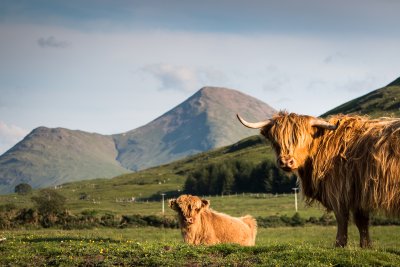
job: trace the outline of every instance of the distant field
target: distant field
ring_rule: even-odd
[[[218,211],[227,213],[234,216],[242,216],[248,214],[255,216],[267,216],[276,215],[280,216],[283,215],[292,216],[295,212],[295,201],[294,194],[278,195],[276,196],[268,194],[251,194],[247,193],[245,194],[218,196],[203,196],[211,201],[211,208]],[[86,210],[95,210],[100,214],[111,213],[117,215],[139,214],[144,215],[162,215],[162,201],[156,201],[122,202],[117,202],[112,198],[99,197],[98,201],[94,203],[89,201],[73,200],[68,200],[67,205],[67,209],[76,214]],[[325,211],[320,205],[316,204],[310,207],[305,204],[298,195],[298,211],[301,217],[306,218],[313,216],[318,217],[322,216]],[[175,212],[168,208],[168,202],[166,197],[164,204],[165,216],[170,217],[175,216]],[[28,206],[33,204],[18,196],[14,196],[17,198],[14,203],[21,200],[21,206]]]
[[[28,266],[37,265],[64,266],[79,265],[102,266],[118,265],[123,266],[196,266],[200,265],[215,266],[326,266],[400,266],[400,238],[394,238],[400,235],[400,226],[372,227],[372,236],[374,240],[374,248],[362,250],[358,246],[358,235],[354,226],[350,227],[350,242],[349,247],[342,249],[333,248],[333,243],[336,227],[326,227],[315,226],[311,227],[259,229],[256,246],[249,248],[231,245],[221,245],[208,247],[202,246],[195,247],[184,244],[178,230],[151,228],[112,229],[76,230],[71,231],[59,230],[36,230],[0,231],[0,236],[8,237],[5,242],[0,243],[0,265],[7,266]]]
[[[400,233],[400,226],[371,226],[371,233],[374,243],[373,249],[360,250],[357,229],[352,225],[349,230],[349,247],[342,249],[333,248],[336,226],[308,226],[302,227],[259,228],[255,247],[249,248],[231,245],[222,245],[209,247],[201,246],[195,247],[184,244],[178,229],[170,229],[147,227],[118,229],[100,227],[96,229],[72,230],[47,229],[0,231],[0,237],[7,237],[6,242],[0,242],[0,266],[72,266],[184,266],[298,266],[400,266]],[[295,213],[294,194],[276,196],[264,194],[235,194],[228,196],[204,196],[211,201],[212,209],[236,216],[250,214],[256,217],[291,215]],[[117,216],[125,214],[162,215],[162,205],[161,201],[127,202],[117,202],[103,193],[96,202],[68,199],[67,208],[75,214],[85,210],[95,210],[101,213],[111,212]],[[298,211],[302,218],[319,217],[326,211],[318,205],[307,207],[299,196]],[[14,196],[11,200],[29,206],[29,197]],[[174,212],[164,202],[165,216],[170,217],[175,216]],[[72,190],[65,186],[63,190]]]

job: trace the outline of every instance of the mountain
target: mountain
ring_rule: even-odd
[[[213,87],[204,87],[184,102],[148,124],[125,133],[108,136],[80,131],[74,131],[62,128],[50,128],[40,127],[34,130],[10,150],[0,156],[0,193],[12,192],[17,184],[25,182],[36,188],[51,186],[78,180],[91,179],[99,177],[108,178],[121,174],[146,168],[170,162],[196,153],[231,144],[255,133],[241,126],[234,115],[238,112],[250,120],[259,120],[272,116],[275,110],[261,101],[232,89]]]
[[[345,114],[367,114],[372,117],[391,116],[400,117],[400,77],[395,80],[386,86],[382,88],[373,91],[367,94],[345,103],[321,115],[323,117],[334,114],[342,113]]]
[[[119,153],[117,160],[126,168],[133,170],[138,170],[170,162],[174,160],[218,147],[229,145],[255,133],[253,131],[240,126],[235,116],[239,112],[247,118],[257,120],[271,117],[275,110],[266,104],[259,100],[235,90],[215,87],[204,87],[184,102],[148,124],[144,126],[126,133],[113,136]]]
[[[9,192],[13,190],[16,185],[22,182],[28,183],[35,188],[61,184],[67,182],[99,177],[111,177],[129,171],[121,166],[119,162],[114,159],[117,157],[117,151],[112,137],[103,135],[59,128],[52,129],[43,127],[39,127],[26,136],[24,139],[0,157],[0,193]]]

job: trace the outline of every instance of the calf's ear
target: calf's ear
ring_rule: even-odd
[[[176,210],[176,199],[172,199],[168,201],[168,204],[171,209]]]
[[[200,200],[202,201],[202,208],[208,208],[210,204],[210,201],[205,199]]]

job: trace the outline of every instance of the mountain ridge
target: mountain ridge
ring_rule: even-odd
[[[118,159],[124,167],[134,170],[137,170],[158,165],[162,163],[167,163],[179,158],[208,150],[214,148],[230,144],[249,135],[251,130],[238,128],[232,131],[232,127],[237,121],[235,117],[236,111],[244,109],[244,113],[249,115],[252,119],[261,119],[265,116],[272,116],[275,110],[261,101],[236,90],[218,87],[204,87],[183,102],[146,125],[123,134],[114,135],[116,146],[120,153]],[[155,149],[160,139],[163,147],[162,154],[158,154],[157,159],[154,157],[156,153],[161,153]],[[142,146],[137,145],[142,144],[146,145],[147,153],[143,157],[141,153],[146,149]],[[137,164],[136,159],[144,164]],[[130,147],[129,142],[135,145]],[[129,155],[135,155],[133,158]]]
[[[251,134],[251,130],[231,126],[237,123],[235,113],[240,109],[244,109],[244,115],[248,115],[249,119],[262,119],[266,116],[274,114],[275,110],[261,101],[236,90],[217,87],[203,87],[185,101],[145,125],[124,133],[111,135],[106,135],[62,128],[56,128],[38,127],[12,148],[0,156],[0,193],[10,193],[18,183],[27,182],[35,188],[56,185],[72,181],[97,178],[110,178],[127,172],[139,170],[170,162],[191,155],[221,146],[231,144]],[[252,106],[258,107],[253,111]]]

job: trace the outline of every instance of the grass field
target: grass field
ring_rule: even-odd
[[[354,226],[350,227],[350,242],[348,247],[343,249],[333,248],[333,241],[336,229],[332,227],[312,226],[308,227],[259,229],[256,247],[242,247],[234,245],[200,246],[190,246],[183,243],[179,230],[152,228],[109,229],[77,230],[70,231],[60,230],[35,230],[1,231],[0,235],[8,238],[5,242],[0,243],[0,265],[5,266],[109,266],[113,265],[126,266],[400,266],[400,240],[393,237],[400,236],[400,227],[389,226],[372,228],[372,235],[374,239],[374,248],[362,250],[358,246],[358,235]]]
[[[349,247],[342,249],[333,248],[336,226],[307,226],[303,227],[259,228],[255,247],[242,247],[234,245],[200,246],[191,246],[184,244],[179,230],[149,227],[120,229],[112,228],[104,228],[77,230],[44,229],[0,231],[0,237],[7,237],[6,241],[0,243],[0,266],[158,266],[400,266],[400,238],[400,226],[371,226],[371,233],[374,243],[373,248],[363,250],[358,247],[358,232],[353,224],[349,230]],[[277,196],[258,194],[240,195],[205,197],[211,200],[211,206],[216,210],[239,216],[248,213],[254,216],[287,215],[291,217],[294,213],[294,194]],[[117,214],[136,214],[161,215],[162,204],[158,202],[124,203],[110,203],[105,205],[108,210],[111,206]],[[317,205],[309,207],[299,200],[299,212],[302,217],[320,216],[326,211]],[[173,212],[165,205],[165,216],[174,216]],[[102,209],[97,204],[93,204],[98,209]],[[121,205],[118,209],[114,205]],[[79,208],[73,212],[79,212]]]

